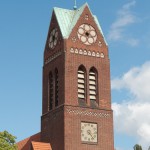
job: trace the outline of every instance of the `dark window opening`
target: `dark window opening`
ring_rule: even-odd
[[[56,68],[55,73],[55,107],[59,106],[58,105],[59,99],[58,95],[59,89],[58,73],[58,70]]]
[[[53,77],[51,72],[49,75],[49,110],[52,110],[53,104]]]

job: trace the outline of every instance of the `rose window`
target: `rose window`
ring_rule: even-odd
[[[95,30],[91,25],[85,24],[81,24],[83,25],[79,26],[78,31],[78,37],[80,41],[86,45],[91,45],[96,42],[97,38],[97,35]]]

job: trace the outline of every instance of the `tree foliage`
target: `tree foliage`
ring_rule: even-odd
[[[15,139],[17,138],[6,131],[3,132],[0,132],[0,150],[17,150],[17,147],[15,143],[16,143]]]
[[[142,146],[137,144],[134,146],[134,150],[142,150]]]

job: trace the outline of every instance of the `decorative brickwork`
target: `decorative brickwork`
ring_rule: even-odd
[[[61,51],[57,53],[56,53],[48,58],[47,60],[46,58],[45,65],[49,63],[62,54],[62,51]]]
[[[91,112],[85,111],[75,110],[67,109],[67,113],[77,115],[88,116],[93,117],[97,117],[104,118],[102,117],[106,118],[111,117],[110,114],[104,113],[97,113],[90,111]]]
[[[76,48],[71,48],[70,51],[72,53],[81,55],[95,57],[100,58],[104,58],[104,56],[105,58],[104,53],[95,52],[90,50],[84,50]]]

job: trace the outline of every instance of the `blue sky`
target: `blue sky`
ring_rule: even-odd
[[[114,110],[114,120],[115,142],[116,150],[129,150],[133,149],[133,145],[137,143],[141,144],[145,150],[150,144],[150,72],[150,1],[148,0],[141,1],[135,0],[123,0],[125,1],[116,0],[112,2],[109,0],[87,0],[93,14],[97,15],[109,47],[109,53],[111,63],[112,95],[112,107]],[[42,76],[43,52],[46,40],[52,9],[54,6],[70,9],[72,9],[74,1],[70,0],[65,1],[63,0],[28,0],[24,1],[16,0],[1,0],[0,3],[0,131],[7,130],[17,137],[17,141],[21,140],[40,131],[40,122],[42,98]],[[86,2],[85,0],[78,0],[77,5],[80,6]]]

